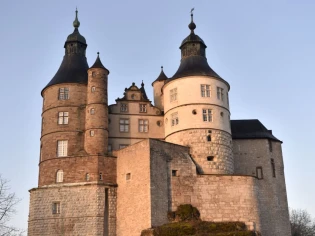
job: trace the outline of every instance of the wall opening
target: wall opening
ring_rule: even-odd
[[[110,189],[106,188],[105,189],[105,200],[104,217],[104,236],[109,236],[109,207],[108,194],[108,190]]]
[[[272,173],[273,177],[276,177],[276,173],[274,159],[271,159],[271,161]]]
[[[208,135],[207,137],[207,141],[210,142],[211,140],[211,135]]]
[[[178,170],[172,170],[172,176],[178,176]]]
[[[259,179],[263,179],[263,172],[262,167],[256,167],[256,177]]]
[[[207,156],[207,161],[213,161],[214,160],[214,156]]]
[[[127,173],[126,176],[126,180],[130,180],[131,178],[131,173]]]

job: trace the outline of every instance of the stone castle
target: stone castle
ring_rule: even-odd
[[[42,91],[43,103],[38,187],[31,189],[28,231],[28,236],[76,235],[103,236],[139,236],[142,230],[168,223],[168,212],[175,211],[180,204],[190,204],[198,208],[203,220],[220,222],[225,221],[242,221],[251,229],[261,232],[263,236],[290,236],[290,228],[281,143],[259,120],[230,120],[229,101],[230,85],[209,66],[206,57],[206,44],[195,32],[196,25],[191,14],[190,33],[181,43],[181,62],[177,71],[172,77],[167,77],[162,70],[157,79],[153,81],[154,106],[148,98],[143,83],[139,87],[133,82],[130,87],[125,89],[122,97],[117,99],[115,104],[108,105],[108,86],[109,70],[105,68],[98,55],[94,64],[89,68],[85,54],[87,46],[86,40],[79,32],[80,23],[77,16],[73,22],[74,32],[68,36],[64,46],[65,55],[57,73]]]

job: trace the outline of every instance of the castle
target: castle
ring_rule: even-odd
[[[42,91],[43,103],[38,187],[31,189],[28,231],[29,236],[61,235],[118,236],[139,236],[142,230],[167,223],[167,214],[182,204],[190,204],[198,208],[204,221],[242,221],[251,229],[261,232],[263,236],[290,236],[290,228],[281,143],[259,120],[230,120],[229,95],[230,85],[209,66],[206,57],[206,44],[195,32],[196,25],[191,14],[190,33],[181,43],[181,63],[173,77],[167,77],[163,71],[152,84],[154,92],[154,106],[148,98],[143,83],[139,87],[134,83],[124,90],[123,97],[116,99],[116,104],[108,105],[108,87],[109,71],[102,63],[99,56],[90,68],[85,55],[87,45],[86,40],[79,32],[80,23],[77,16],[73,22],[74,32],[68,36],[64,46],[65,55],[57,73]]]

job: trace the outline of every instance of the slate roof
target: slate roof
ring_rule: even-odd
[[[90,68],[101,68],[107,70],[109,74],[109,70],[103,66],[103,65],[100,59],[99,54],[99,52],[97,58],[95,62]]]
[[[232,136],[233,139],[270,139],[276,141],[281,142],[280,140],[275,137],[272,133],[272,131],[267,129],[258,119],[252,119],[248,120],[231,120],[231,124]]]
[[[161,67],[161,72],[156,80],[152,82],[152,86],[154,82],[161,81],[166,81],[168,78],[165,74],[163,70],[163,67]]]

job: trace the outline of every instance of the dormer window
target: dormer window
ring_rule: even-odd
[[[59,88],[59,92],[58,97],[59,100],[68,100],[69,98],[69,88]]]
[[[126,103],[121,103],[120,106],[120,111],[123,112],[127,112],[128,110],[128,104]]]
[[[140,104],[140,112],[142,113],[146,113],[147,111],[147,105],[145,104]]]

